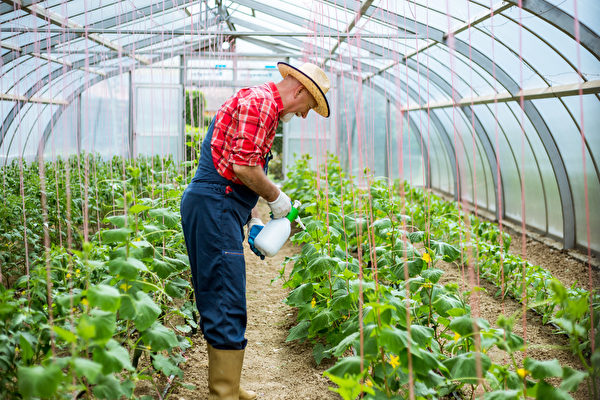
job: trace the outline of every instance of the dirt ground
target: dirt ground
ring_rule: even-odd
[[[276,277],[286,256],[291,256],[300,250],[288,241],[275,257],[262,260],[254,255],[245,242],[244,247],[247,275],[247,295],[248,323],[246,336],[248,340],[241,383],[244,388],[258,393],[260,399],[286,400],[291,399],[314,400],[341,399],[337,394],[328,390],[329,381],[321,375],[331,364],[324,363],[317,367],[312,354],[312,348],[309,344],[285,341],[290,328],[295,325],[295,317],[292,309],[282,302],[288,293],[287,289],[282,288],[282,280],[270,282]],[[205,342],[200,333],[192,337],[194,345],[185,354],[187,361],[182,367],[184,371],[184,380],[198,387],[193,391],[178,387],[171,398],[179,400],[206,399],[208,395],[207,382],[207,374],[208,362]],[[259,203],[263,212],[262,221],[269,221],[266,204]]]
[[[332,364],[325,361],[319,366],[315,364],[310,344],[285,341],[289,330],[295,323],[294,311],[282,302],[288,291],[282,287],[282,280],[270,282],[277,276],[285,257],[295,254],[299,249],[288,242],[274,258],[261,260],[253,254],[245,244],[245,253],[247,265],[248,343],[242,376],[242,386],[258,393],[260,399],[304,399],[308,400],[339,399],[338,395],[327,389],[332,384],[321,374]],[[540,317],[532,312],[527,312],[525,323],[520,316],[515,326],[515,333],[527,338],[527,356],[542,360],[557,358],[561,364],[581,369],[580,361],[570,353],[566,336],[555,334],[554,327],[543,325]],[[588,266],[564,252],[549,247],[545,244],[531,239],[527,241],[526,254],[529,261],[548,269],[567,286],[576,282],[583,287],[589,290]],[[173,392],[172,399],[207,399],[207,364],[206,343],[199,332],[192,338],[194,345],[185,354],[187,361],[182,367],[184,371],[184,380],[197,386],[196,391],[177,387]],[[482,279],[480,285],[485,289],[478,298],[480,316],[496,326],[495,321],[500,314],[511,315],[522,310],[522,306],[513,299],[501,299],[495,296],[496,287]],[[440,263],[436,266],[446,271],[440,283],[454,282],[468,286],[462,276],[468,276],[468,271],[463,271],[453,264]],[[521,235],[510,231],[513,238],[511,249],[514,253],[521,253]],[[586,385],[582,384],[573,397],[577,400],[591,399]],[[502,351],[488,353],[494,362],[506,364],[510,362]],[[600,274],[597,269],[592,269],[594,287],[600,286]],[[264,221],[268,221],[266,204],[260,203]],[[516,362],[521,366],[523,358],[520,354]]]

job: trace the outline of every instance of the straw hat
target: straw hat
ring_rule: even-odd
[[[281,74],[284,78],[288,75],[291,75],[301,82],[304,87],[308,90],[317,102],[317,107],[313,109],[319,114],[325,117],[329,117],[330,113],[329,105],[325,96],[330,87],[330,82],[324,71],[313,63],[306,63],[297,68],[294,67],[284,62],[278,62],[278,68]]]

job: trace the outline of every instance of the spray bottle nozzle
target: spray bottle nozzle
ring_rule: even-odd
[[[295,200],[292,206],[290,213],[286,216],[290,222],[296,221],[295,222],[304,230],[306,230],[306,228],[302,222],[299,216],[299,210],[298,210],[301,205],[301,203],[297,200]]]

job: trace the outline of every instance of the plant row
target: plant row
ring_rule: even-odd
[[[189,266],[180,224],[179,203],[182,191],[180,170],[171,161],[160,159],[111,160],[82,156],[86,160],[74,158],[45,163],[45,176],[39,173],[37,164],[19,165],[15,163],[6,167],[0,210],[13,224],[2,218],[2,264],[5,275],[13,278],[13,285],[0,285],[0,381],[2,398],[162,398],[166,380],[163,376],[183,385],[183,374],[178,365],[184,360],[183,353],[192,343],[186,336],[196,328],[192,291],[188,276]],[[45,177],[47,205],[46,221],[41,215],[40,186],[41,176]],[[15,250],[25,243],[28,248],[29,275],[25,274],[25,254]],[[43,224],[48,227],[52,246],[44,246]],[[89,218],[89,241],[84,241],[85,213]],[[85,164],[89,174],[75,172]],[[24,226],[30,234],[24,240]],[[67,205],[70,209],[70,220],[66,216]]]
[[[383,179],[370,179],[363,189],[343,173],[336,159],[332,158],[315,172],[310,170],[308,157],[303,157],[289,174],[283,190],[303,203],[301,211],[306,229],[295,234],[292,240],[303,244],[301,252],[286,261],[294,265],[286,275],[285,267],[279,272],[290,292],[285,302],[298,310],[298,324],[290,330],[288,340],[309,340],[314,346],[314,358],[319,363],[325,358],[335,358],[335,365],[324,373],[338,386],[334,389],[345,399],[353,399],[360,395],[366,398],[441,398],[452,393],[482,393],[485,399],[552,398],[570,398],[569,394],[585,381],[591,393],[597,394],[598,388],[592,386],[600,365],[600,353],[596,352],[591,358],[583,358],[584,339],[576,336],[571,344],[585,363],[582,371],[561,366],[557,360],[543,361],[525,357],[523,364],[517,363],[515,355],[525,349],[523,339],[511,331],[517,316],[499,317],[495,329],[487,321],[472,315],[468,300],[479,288],[461,293],[457,284],[440,284],[442,270],[435,267],[440,262],[455,262],[481,243],[486,243],[505,253],[508,248],[506,236],[488,232],[491,228],[473,218],[467,226],[452,204],[433,201],[421,191],[404,186],[395,186]],[[566,322],[579,327],[585,327],[583,299],[576,311],[572,306],[568,291],[555,279],[547,283],[555,311]],[[505,352],[508,365],[493,361],[488,353]],[[548,378],[561,378],[559,386],[550,385]],[[485,226],[487,231],[478,236],[473,233]]]

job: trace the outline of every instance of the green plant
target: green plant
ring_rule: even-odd
[[[286,277],[286,266],[279,272],[290,292],[285,302],[298,309],[298,324],[290,330],[287,340],[307,340],[313,343],[315,360],[319,363],[325,357],[335,357],[338,361],[325,373],[338,387],[334,389],[345,399],[353,399],[361,393],[367,398],[413,397],[434,398],[452,393],[485,391],[485,398],[522,398],[528,396],[568,397],[567,392],[575,390],[581,381],[593,375],[594,370],[578,371],[560,367],[557,361],[538,361],[528,358],[524,365],[516,365],[514,354],[523,349],[523,339],[512,333],[513,318],[499,318],[499,328],[492,328],[487,321],[472,316],[467,300],[470,292],[460,293],[456,284],[439,285],[443,271],[435,267],[437,262],[458,262],[466,248],[465,237],[477,243],[491,241],[504,250],[508,249],[506,237],[487,228],[482,238],[466,235],[484,226],[476,220],[468,226],[463,223],[464,216],[452,206],[430,198],[422,192],[404,185],[398,198],[399,187],[383,179],[368,178],[367,188],[361,188],[342,172],[336,159],[332,158],[316,172],[308,168],[308,156],[297,162],[284,186],[286,193],[302,202],[301,212],[306,230],[294,234],[293,241],[303,243],[302,252],[286,260],[292,267]],[[512,362],[508,365],[494,364],[486,354],[493,348],[507,353]],[[562,377],[562,385],[557,388],[547,383],[549,377]]]

